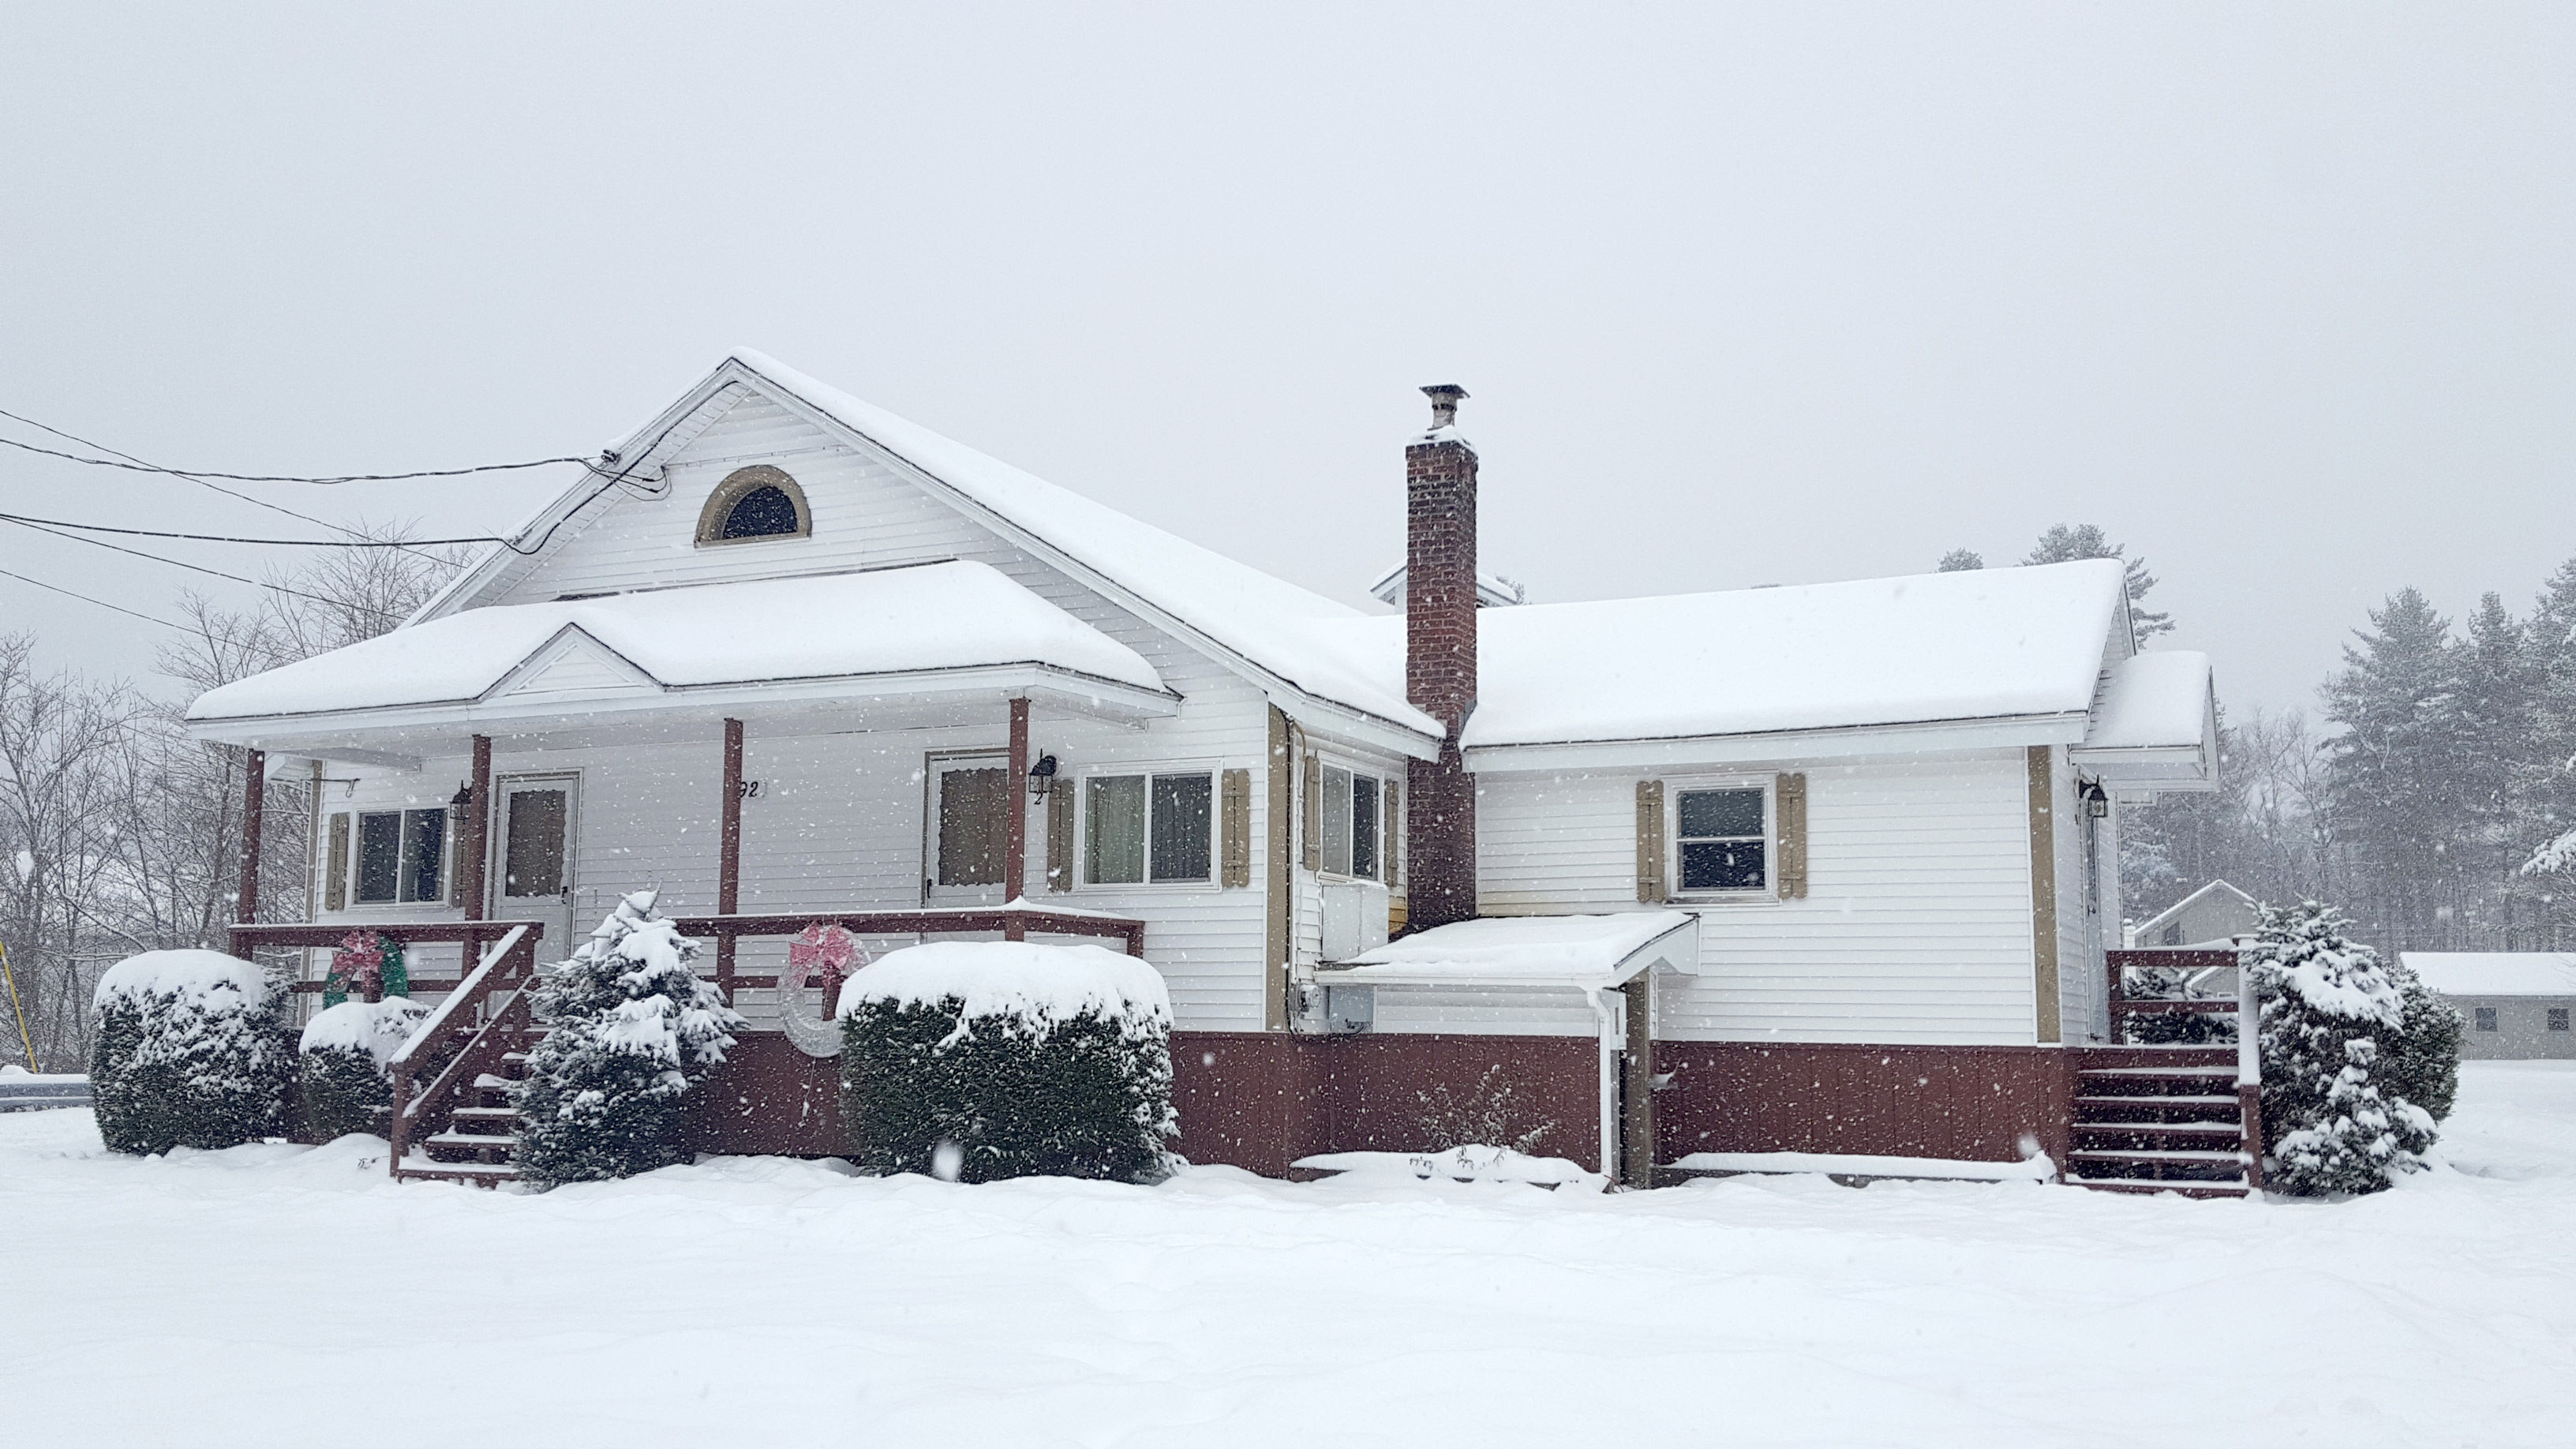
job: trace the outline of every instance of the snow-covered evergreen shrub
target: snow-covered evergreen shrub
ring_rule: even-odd
[[[935,1172],[975,1183],[1034,1174],[1136,1181],[1153,1175],[1166,1162],[1164,1140],[1177,1131],[1169,1050],[1172,1011],[1161,975],[1144,961],[1098,947],[951,942],[897,950],[857,973],[842,989],[843,1082],[855,1157],[881,1172]]]
[[[2467,1022],[2460,1012],[2423,984],[2415,972],[2396,962],[2383,963],[2400,989],[2402,1001],[2400,1018],[2392,1037],[2381,1038],[2385,1068],[2397,1093],[2423,1109],[2438,1123],[2448,1118],[2457,1095],[2460,1049]]]
[[[2267,911],[2245,960],[2260,996],[2259,1020],[2264,1132],[2272,1161],[2266,1180],[2276,1190],[2298,1194],[2367,1193],[2385,1188],[2394,1175],[2417,1168],[2436,1135],[2432,1112],[2402,1091],[2399,1064],[2428,1047],[2406,1037],[2407,998],[2398,978],[2371,947],[2350,941],[2342,915],[2314,901]]]
[[[111,1150],[139,1155],[164,1152],[175,1146],[221,1149],[281,1132],[293,1057],[283,1018],[283,995],[254,964],[212,951],[173,950],[143,953],[120,962],[101,977],[93,997],[99,1024],[90,1066],[94,1107],[103,1140]]]
[[[654,908],[655,890],[629,894],[570,960],[541,969],[532,1009],[545,1034],[529,1054],[528,1075],[511,1094],[524,1121],[516,1156],[523,1177],[540,1184],[622,1177],[671,1164],[682,1155],[673,1141],[689,1092],[731,1047],[742,1020],[692,968],[698,947]]]
[[[1506,1149],[1512,1153],[1531,1154],[1557,1128],[1554,1119],[1541,1117],[1497,1065],[1489,1066],[1473,1086],[1455,1091],[1445,1082],[1419,1094],[1424,1111],[1420,1124],[1427,1148],[1436,1153],[1460,1148],[1483,1147]]]
[[[349,999],[317,1013],[304,1029],[299,1042],[299,1074],[306,1135],[327,1142],[345,1134],[376,1131],[390,1103],[391,1087],[385,1064],[427,1013],[426,1006],[398,995],[373,1004]]]

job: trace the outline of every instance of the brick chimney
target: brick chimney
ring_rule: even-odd
[[[1433,428],[1406,448],[1408,523],[1406,608],[1408,701],[1441,721],[1447,733],[1436,761],[1412,760],[1408,768],[1407,929],[1411,931],[1473,918],[1477,915],[1475,789],[1459,748],[1463,726],[1476,701],[1478,689],[1476,454],[1455,428],[1457,406],[1468,394],[1455,384],[1423,387],[1433,404]]]

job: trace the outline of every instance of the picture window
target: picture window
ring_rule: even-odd
[[[1085,782],[1085,883],[1094,885],[1203,883],[1212,879],[1214,776],[1206,771],[1092,777]]]
[[[359,904],[435,902],[442,900],[448,813],[443,807],[385,812],[359,812],[357,819],[357,853],[353,898]]]

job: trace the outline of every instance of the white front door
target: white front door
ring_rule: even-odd
[[[925,899],[933,905],[1002,904],[1009,809],[1014,801],[1006,754],[979,754],[935,757],[930,761],[925,850]]]
[[[538,947],[540,960],[562,960],[588,935],[576,935],[572,899],[579,809],[579,775],[573,774],[505,776],[496,782],[498,810],[491,915],[497,919],[542,921],[546,932]]]

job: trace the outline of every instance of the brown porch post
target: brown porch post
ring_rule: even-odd
[[[246,780],[244,789],[240,864],[235,921],[246,926],[258,920],[261,841],[264,821],[264,784],[265,756],[262,750],[253,749],[246,751]],[[237,933],[232,938],[232,954],[246,960],[253,958],[253,947]]]
[[[717,898],[717,914],[734,915],[739,909],[741,823],[744,753],[744,725],[739,719],[724,719],[722,798],[721,802]],[[736,947],[736,938],[730,933],[718,935],[716,958],[717,986],[727,1004],[733,1000]]]
[[[459,868],[464,884],[463,904],[467,921],[486,919],[492,783],[492,750],[490,737],[478,735],[472,737],[470,794],[464,839],[460,843]],[[479,957],[480,941],[465,942],[467,971]]]
[[[1006,783],[1006,834],[1004,872],[1005,906],[1020,901],[1025,891],[1025,862],[1028,830],[1027,803],[1024,792],[1029,770],[1029,700],[1024,696],[1009,700],[1008,769]],[[1006,919],[1004,932],[1006,940],[1024,940],[1025,929],[1016,916]]]

